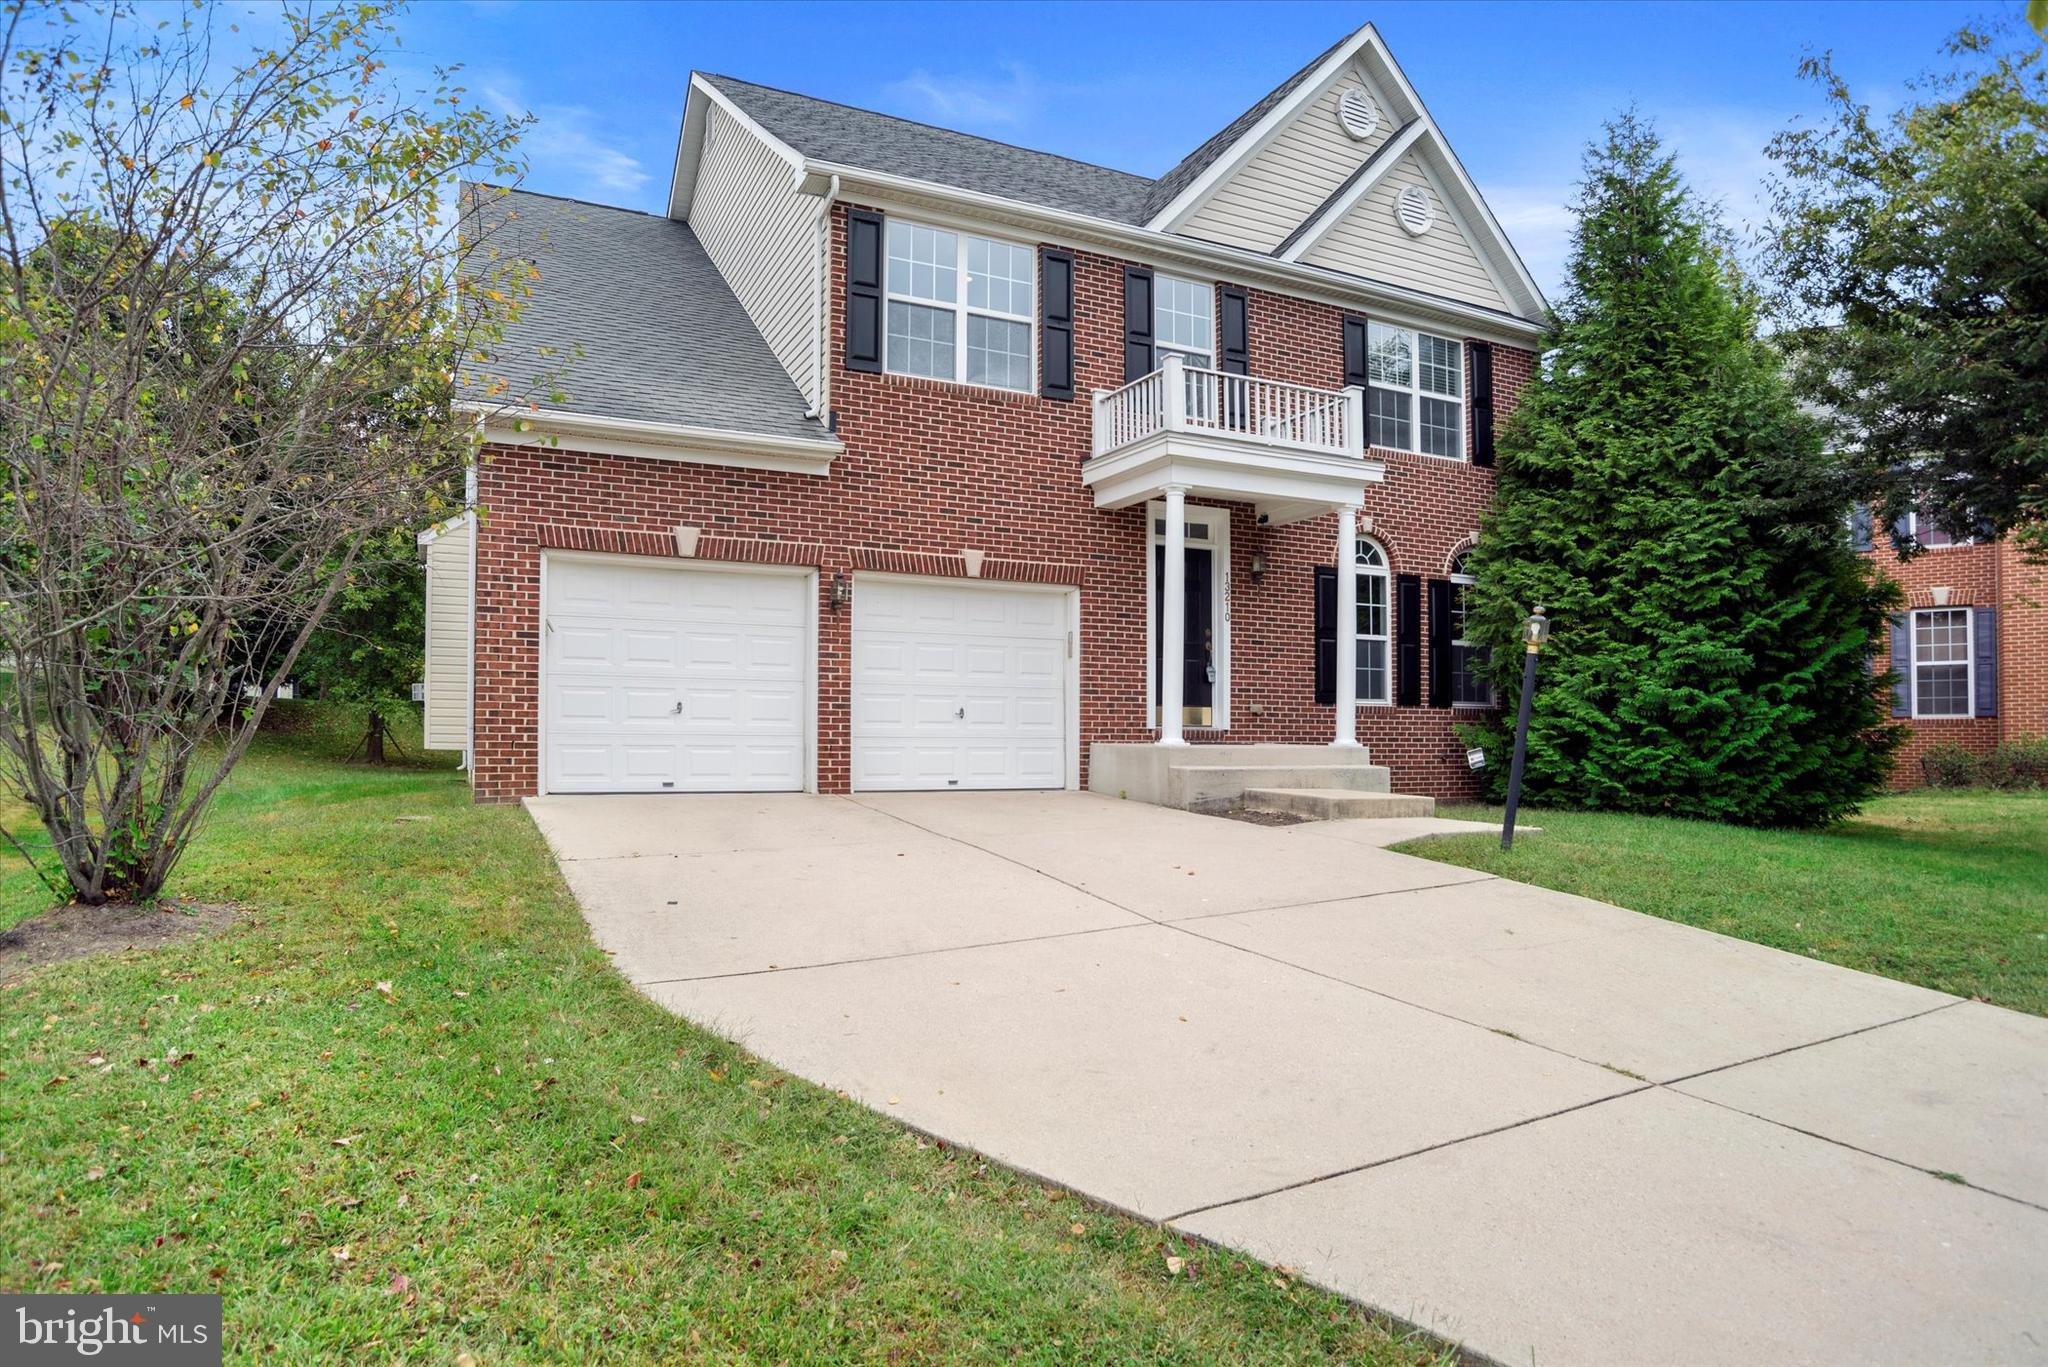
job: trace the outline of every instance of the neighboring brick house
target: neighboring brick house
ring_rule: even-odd
[[[1460,640],[1462,561],[1492,490],[1493,434],[1529,378],[1544,305],[1538,290],[1377,34],[1367,26],[1320,55],[1157,181],[717,76],[692,75],[666,216],[472,186],[466,208],[478,230],[538,263],[541,283],[494,363],[508,377],[550,349],[575,350],[561,398],[519,416],[490,413],[477,483],[470,676],[430,672],[427,690],[467,695],[465,744],[480,801],[546,792],[1057,787],[1141,785],[1132,757],[1359,771],[1330,781],[1364,788],[1362,760],[1403,792],[1449,797],[1474,791],[1457,723],[1493,702]],[[1180,783],[1154,800],[1215,798]]]
[[[1908,529],[1924,550],[1909,559],[1900,559],[1889,530],[1873,531],[1865,517],[1853,527],[1859,547],[1904,590],[1905,603],[1891,630],[1888,666],[1897,676],[1891,714],[1910,730],[1891,778],[1894,788],[1918,787],[1926,780],[1920,760],[1934,746],[1952,743],[1979,755],[2004,741],[2048,736],[2048,569],[2027,560],[2014,542],[1960,540],[1918,517]]]

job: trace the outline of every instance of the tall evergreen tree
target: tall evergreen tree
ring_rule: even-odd
[[[1625,113],[1588,152],[1566,289],[1553,318],[1543,364],[1502,435],[1497,495],[1477,545],[1472,625],[1490,643],[1504,696],[1517,696],[1522,656],[1516,628],[1532,603],[1543,603],[1554,624],[1532,722],[1525,791],[1529,801],[1770,825],[1819,825],[1848,813],[1884,779],[1899,735],[1886,723],[1870,661],[1896,592],[1851,551],[1846,532],[1847,502],[1814,422],[1794,404],[1775,351],[1757,337],[1755,311],[1709,212],[1690,195],[1653,129]],[[1497,754],[1508,718],[1484,735]]]

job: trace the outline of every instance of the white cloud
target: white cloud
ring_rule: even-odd
[[[624,197],[634,195],[651,177],[637,159],[600,137],[597,116],[585,106],[526,102],[517,79],[499,75],[480,81],[480,94],[503,114],[514,116],[531,113],[535,119],[522,138],[521,149],[549,185],[568,186],[598,197]]]
[[[937,75],[921,69],[884,87],[884,98],[911,116],[948,126],[969,129],[1014,129],[1032,122],[1046,105],[1046,90],[1030,70],[1017,63],[1003,63],[1001,78],[960,75]]]

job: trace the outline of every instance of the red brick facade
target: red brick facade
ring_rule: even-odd
[[[845,450],[825,477],[560,451],[493,448],[480,474],[481,528],[478,549],[474,783],[480,800],[509,800],[537,792],[539,557],[547,546],[673,556],[675,526],[702,527],[698,557],[817,565],[820,575],[817,772],[821,792],[849,790],[850,612],[829,609],[829,584],[843,572],[857,595],[863,570],[961,575],[964,548],[983,552],[982,576],[1080,587],[1080,737],[1082,781],[1090,742],[1147,741],[1145,511],[1097,512],[1080,474],[1091,440],[1090,392],[1122,384],[1122,262],[1080,252],[1076,268],[1076,399],[1067,401],[843,368],[842,292],[833,290],[831,403]],[[1191,741],[1328,743],[1335,718],[1313,699],[1313,568],[1333,560],[1334,516],[1261,530],[1249,504],[1231,504],[1228,592],[1232,713],[1228,732],[1189,731]],[[1454,553],[1471,541],[1493,482],[1492,471],[1429,457],[1382,451],[1387,482],[1366,487],[1365,514],[1397,573],[1442,578]],[[1251,374],[1330,388],[1343,385],[1341,310],[1329,305],[1253,290],[1249,309]],[[1361,706],[1358,736],[1391,771],[1395,790],[1453,797],[1473,791],[1451,709]],[[1531,372],[1529,353],[1495,345],[1495,411],[1504,421]],[[835,209],[833,280],[843,279],[845,207]],[[1266,566],[1256,581],[1249,562],[1256,551]]]
[[[1910,734],[1900,750],[1891,782],[1894,788],[1915,788],[1926,782],[1920,758],[1936,745],[1955,744],[1980,755],[2002,741],[2048,736],[2048,569],[2028,563],[2011,542],[1930,547],[1909,561],[1900,561],[1880,528],[1870,558],[1905,591],[1905,611],[1942,606],[1998,609],[1998,713],[1995,717],[1899,718]],[[1937,589],[1946,589],[1944,601],[1937,602]]]

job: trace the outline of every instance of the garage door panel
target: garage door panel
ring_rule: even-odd
[[[1063,596],[1027,590],[866,580],[855,587],[853,635],[853,765],[855,786],[863,789],[1061,787],[1066,782],[1066,601]]]
[[[776,790],[802,788],[808,582],[800,576],[550,559],[547,597],[547,787],[558,792]]]

